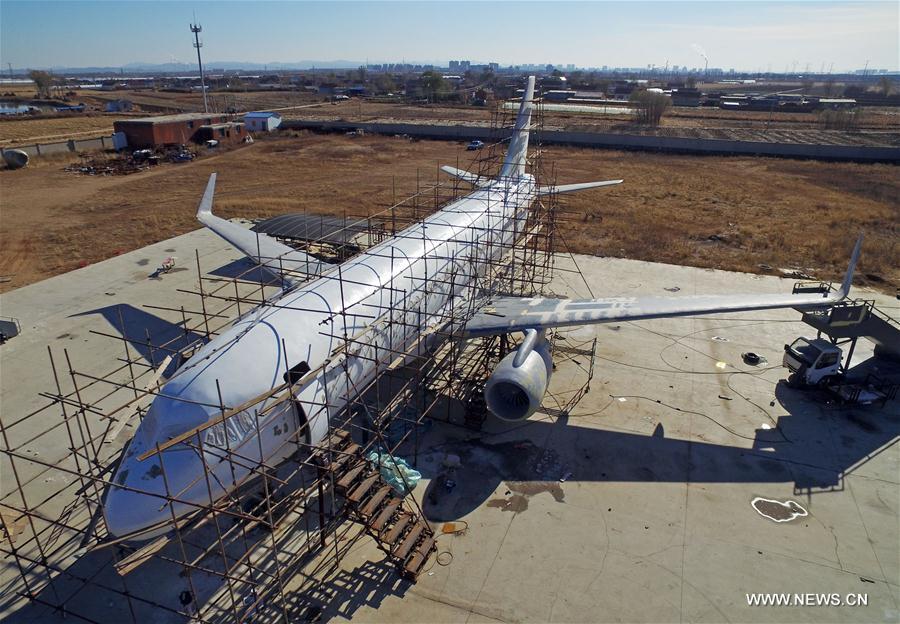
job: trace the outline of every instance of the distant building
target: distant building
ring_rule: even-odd
[[[635,83],[624,81],[616,81],[608,87],[607,92],[608,98],[618,100],[628,100],[637,85]]]
[[[843,98],[818,98],[819,108],[836,110],[845,109],[851,109],[857,107],[857,102],[855,99]]]
[[[671,94],[673,106],[695,107],[699,107],[701,102],[701,94],[700,89],[680,87],[672,90]]]
[[[134,106],[130,100],[122,99],[107,102],[105,106],[105,112],[130,112]]]
[[[545,100],[552,101],[566,101],[576,96],[576,90],[565,89],[567,90],[552,90],[544,91],[542,95]]]
[[[542,89],[547,90],[564,90],[568,89],[568,82],[565,76],[545,76],[540,79],[539,84]]]
[[[131,148],[154,148],[169,145],[179,145],[194,140],[195,135],[201,126],[228,123],[227,115],[219,114],[186,113],[180,114],[135,119],[119,120],[114,122],[114,131],[124,133]]]
[[[249,112],[244,117],[244,122],[248,131],[255,132],[269,132],[275,130],[280,126],[282,119],[279,113],[272,112]]]

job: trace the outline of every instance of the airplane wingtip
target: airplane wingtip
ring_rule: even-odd
[[[206,188],[198,208],[197,217],[201,219],[205,216],[212,214],[212,207],[216,183],[217,173],[213,172],[210,175]]]

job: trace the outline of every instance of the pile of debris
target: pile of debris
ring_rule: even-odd
[[[146,162],[139,162],[130,156],[124,157],[107,157],[102,156],[84,158],[81,163],[71,165],[65,168],[66,171],[88,175],[126,175],[147,169],[151,165]]]
[[[178,146],[169,149],[157,151],[149,149],[139,149],[130,154],[118,155],[100,155],[84,156],[81,163],[65,167],[66,171],[88,175],[126,175],[145,170],[164,161],[175,163],[192,161],[196,155],[184,146]]]

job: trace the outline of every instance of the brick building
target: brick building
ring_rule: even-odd
[[[201,127],[228,123],[228,117],[223,114],[185,113],[181,114],[132,119],[119,120],[114,123],[114,131],[124,133],[127,139],[129,147],[136,148],[155,148],[170,145],[178,145],[198,140],[195,136]]]

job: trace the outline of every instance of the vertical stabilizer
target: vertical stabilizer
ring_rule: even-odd
[[[525,168],[531,123],[531,115],[533,107],[533,100],[535,85],[535,76],[530,76],[521,102],[507,153],[501,171],[501,178],[522,176],[525,172]]]

